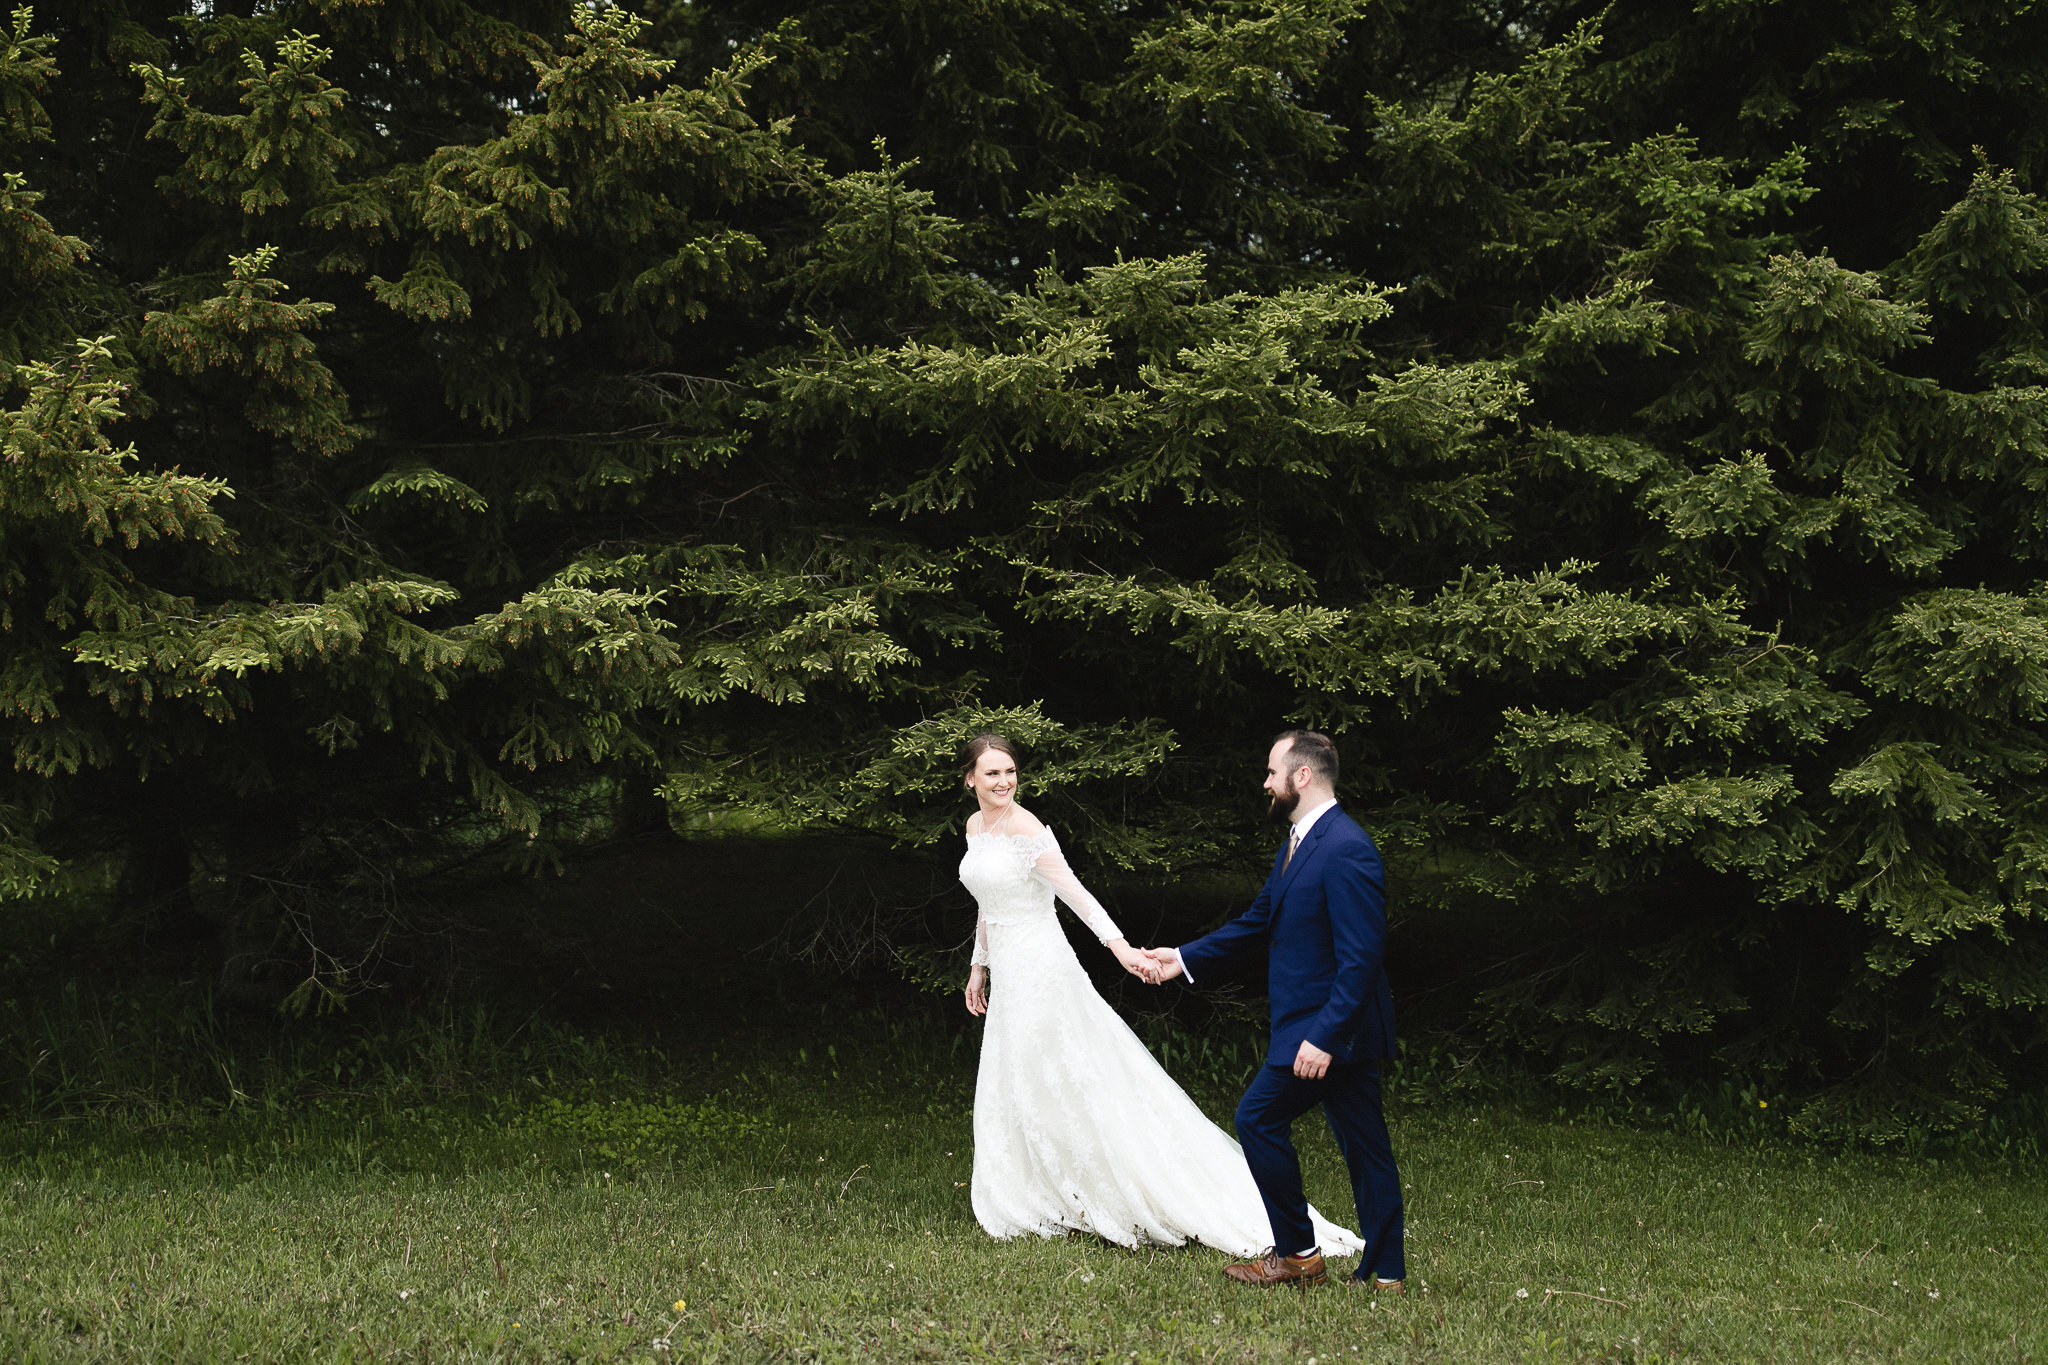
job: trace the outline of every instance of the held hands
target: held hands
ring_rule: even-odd
[[[1148,971],[1150,963],[1145,951],[1132,948],[1126,940],[1120,938],[1110,941],[1107,945],[1124,969],[1134,975],[1149,981]]]
[[[1107,944],[1125,970],[1150,984],[1157,985],[1179,973],[1180,967],[1177,953],[1171,948],[1134,949],[1124,939],[1116,939]]]
[[[1151,984],[1158,985],[1182,974],[1183,969],[1177,950],[1169,947],[1146,949],[1143,954],[1146,959],[1145,969],[1140,973]]]

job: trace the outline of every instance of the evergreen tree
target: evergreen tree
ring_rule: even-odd
[[[807,164],[743,108],[749,54],[689,87],[666,81],[667,63],[632,45],[639,22],[622,11],[543,9],[560,27],[536,32],[458,5],[353,13],[332,39],[310,36],[311,13],[190,16],[148,30],[89,7],[54,26],[89,75],[71,100],[37,98],[57,73],[25,10],[8,68],[16,128],[57,133],[16,184],[21,352],[5,497],[6,717],[18,772],[7,809],[11,888],[18,891],[57,855],[125,845],[137,896],[174,911],[199,879],[233,935],[300,962],[307,986],[338,989],[336,940],[372,938],[393,867],[417,869],[497,828],[524,857],[545,856],[561,796],[616,768],[655,782],[680,636],[661,595],[695,552],[662,533],[665,519],[693,516],[691,466],[717,458],[732,438],[710,418],[747,318],[705,322],[715,300],[746,296],[765,245],[748,223],[809,179]],[[115,91],[152,108],[150,161],[114,189],[83,190],[105,110],[76,102]],[[61,237],[27,185],[70,185],[76,237]],[[113,335],[77,344],[49,322],[101,315]],[[67,141],[65,114],[89,130]]]
[[[2043,970],[2030,779],[2041,754],[2027,620],[2036,609],[2032,462],[2039,448],[2037,20],[2002,9],[1977,28],[1931,12],[1786,7],[1594,19],[1530,8],[1503,25],[1327,6],[1157,11],[1037,5],[1031,33],[1125,33],[1128,55],[1018,73],[1019,51],[841,6],[819,10],[833,61],[889,71],[909,108],[950,111],[916,147],[933,165],[883,164],[833,224],[868,264],[804,300],[817,340],[768,370],[756,415],[792,453],[831,439],[843,463],[884,473],[877,504],[928,547],[965,547],[960,580],[1000,632],[973,675],[977,706],[1033,704],[1106,727],[1137,712],[1172,722],[1173,757],[1123,797],[1097,848],[1137,866],[1186,867],[1231,821],[1224,750],[1254,748],[1270,715],[1343,732],[1411,897],[1490,895],[1515,903],[1527,927],[1486,999],[1493,1044],[1538,1049],[1569,1083],[1625,1092],[1668,1064],[1714,1064],[1810,1094],[1803,1124],[1885,1137],[1919,1123],[1969,1123],[2040,1040]],[[838,793],[890,830],[931,757],[922,716],[879,758],[866,726],[839,722]],[[717,791],[786,812],[789,769],[719,766]],[[863,97],[822,144],[849,166],[873,115]],[[1018,144],[1064,148],[1065,204]],[[1082,202],[1101,210],[1056,245],[1042,235]],[[1974,171],[1952,152],[1970,128],[1990,144]],[[1036,189],[1020,209],[988,185]],[[788,107],[822,123],[815,91]],[[1218,208],[1237,193],[1269,216]],[[798,813],[848,813],[820,796]],[[1157,744],[1149,727],[1113,752]]]
[[[2023,6],[1417,5],[1305,0],[1170,6],[1027,0],[990,8],[859,0],[608,8],[407,3],[149,11],[80,0],[15,18],[0,70],[8,213],[0,216],[0,360],[13,367],[0,493],[0,716],[17,761],[0,794],[0,878],[18,895],[65,859],[123,845],[135,894],[292,943],[305,980],[336,991],[375,938],[392,880],[489,846],[544,859],[594,791],[664,792],[673,806],[932,844],[955,825],[952,748],[988,724],[1025,741],[1047,812],[1087,854],[1158,878],[1258,857],[1244,763],[1284,721],[1339,732],[1352,802],[1385,843],[1414,934],[1453,900],[1513,907],[1475,1031],[1546,1058],[1563,1082],[1625,1094],[1662,1073],[1735,1073],[1806,1094],[1806,1125],[1879,1137],[1969,1121],[2043,1055],[2042,514],[2043,23]]]

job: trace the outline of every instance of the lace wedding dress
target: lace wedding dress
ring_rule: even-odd
[[[1033,835],[971,834],[959,875],[980,906],[974,962],[993,971],[973,1114],[972,1206],[980,1226],[997,1238],[1080,1230],[1129,1247],[1145,1243],[1183,1244],[1189,1237],[1234,1255],[1257,1255],[1272,1244],[1269,1220],[1238,1143],[1211,1122],[1160,1067],[1140,1040],[1095,990],[1056,920],[1055,892],[1103,942],[1122,936],[1107,914],[1070,871],[1050,830]],[[1357,1253],[1361,1240],[1310,1210],[1324,1254]]]

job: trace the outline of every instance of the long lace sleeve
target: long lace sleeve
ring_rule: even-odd
[[[1032,863],[1033,873],[1044,880],[1099,940],[1106,943],[1124,936],[1100,903],[1079,881],[1064,858],[1054,837],[1047,831],[1042,837],[1044,847]]]
[[[986,917],[978,914],[975,941],[970,966],[988,966],[990,961]]]

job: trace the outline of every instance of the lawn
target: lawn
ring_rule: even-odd
[[[404,1106],[370,1092],[309,1107],[249,1108],[161,1127],[74,1122],[14,1127],[0,1168],[0,1358],[17,1361],[910,1360],[2029,1361],[2044,1359],[2048,1186],[2039,1167],[1727,1144],[1457,1104],[1397,1104],[1394,1131],[1409,1191],[1411,1294],[1389,1301],[1339,1287],[1261,1293],[1224,1282],[1221,1255],[1202,1248],[1124,1251],[1085,1237],[997,1244],[979,1231],[969,1210],[971,1055],[890,1048],[885,1039],[857,1056],[794,1050],[743,1071],[679,1067],[693,1093],[662,1096],[644,1082],[555,1084],[538,1075],[497,1095]],[[1300,1128],[1314,1199],[1333,1214],[1346,1209],[1342,1172],[1326,1132],[1308,1120]]]
[[[1222,1255],[1201,1247],[1126,1252],[1085,1237],[997,1244],[977,1229],[968,1203],[975,1034],[956,1001],[804,967],[758,946],[833,870],[738,848],[721,864],[616,858],[490,901],[494,1007],[438,1005],[394,991],[333,1017],[294,1021],[217,1008],[190,980],[112,949],[69,911],[41,926],[24,918],[0,965],[0,1077],[15,1100],[0,1121],[0,1361],[1235,1361],[2048,1361],[2048,1167],[2038,1158],[1841,1153],[1789,1139],[1773,1106],[1731,1097],[1695,1125],[1731,1140],[1541,1115],[1531,1090],[1517,1103],[1483,1103],[1453,1088],[1440,1058],[1414,1058],[1390,1084],[1390,1116],[1409,1194],[1411,1293],[1393,1301],[1339,1287],[1262,1293],[1225,1282]],[[1166,997],[1107,973],[1104,982],[1212,1115],[1227,1116],[1262,1031],[1256,1018],[1139,1019]],[[1343,1172],[1327,1134],[1313,1118],[1298,1126],[1314,1200],[1349,1222]],[[652,888],[681,885],[698,909],[686,921]],[[951,875],[910,868],[905,898]],[[2040,1152],[2031,1134],[2003,1132],[2004,1151]]]

